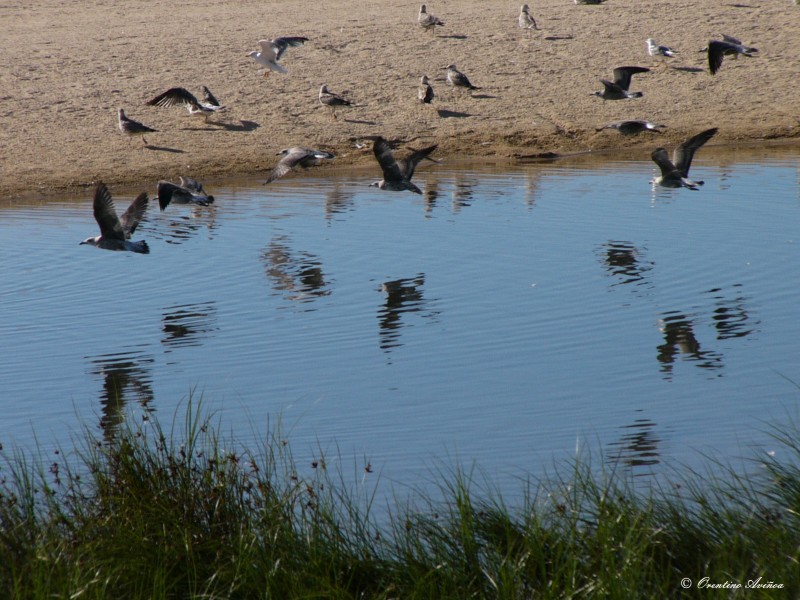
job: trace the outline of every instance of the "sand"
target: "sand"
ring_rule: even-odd
[[[154,191],[156,180],[188,175],[207,181],[221,177],[267,173],[281,148],[300,144],[336,152],[335,169],[373,160],[368,146],[357,150],[350,138],[376,133],[417,146],[438,142],[440,157],[489,157],[510,161],[518,154],[640,147],[644,158],[657,145],[672,145],[705,128],[720,127],[714,144],[796,137],[800,132],[796,99],[800,11],[790,0],[649,0],[611,0],[600,6],[573,5],[572,0],[543,0],[529,3],[541,29],[528,36],[516,27],[519,4],[460,0],[435,0],[427,9],[447,23],[435,37],[415,24],[419,4],[334,0],[324,2],[196,0],[8,0],[0,6],[0,146],[0,197],[77,193],[97,180],[113,185],[140,184]],[[199,94],[205,84],[228,108],[224,119],[215,125],[191,118],[183,108],[148,107],[145,101],[175,85]],[[281,62],[290,73],[264,77],[248,54],[261,39],[283,35],[306,35],[311,41],[303,47],[289,49]],[[726,59],[718,75],[710,76],[701,48],[724,32],[760,49],[758,58]],[[631,88],[645,93],[642,99],[606,102],[592,95],[619,65],[649,66],[652,72],[635,76]],[[647,118],[669,126],[665,134],[626,138],[613,131],[594,131],[599,125],[626,118]],[[118,132],[116,110],[122,106],[130,116],[158,130],[148,137],[149,147]],[[334,121],[316,97],[322,83],[357,103]],[[454,62],[480,89],[471,97],[445,86],[443,66]],[[683,52],[666,66],[647,55],[644,42],[650,36]],[[432,106],[420,106],[415,97],[420,75],[428,74],[438,97]]]

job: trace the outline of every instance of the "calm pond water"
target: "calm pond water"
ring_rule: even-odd
[[[23,201],[1,204],[0,325],[5,357],[0,364],[0,440],[4,447],[69,446],[83,422],[111,432],[124,414],[156,413],[168,425],[193,389],[218,416],[225,433],[247,445],[279,421],[301,464],[326,452],[359,469],[368,463],[388,481],[415,485],[437,463],[474,462],[502,483],[542,471],[588,442],[645,474],[681,462],[701,465],[703,452],[731,458],[748,454],[752,445],[772,449],[768,427],[797,413],[800,378],[800,322],[795,294],[800,276],[798,149],[732,151],[709,147],[699,152],[691,174],[707,183],[700,191],[651,189],[654,164],[643,160],[607,161],[585,158],[499,169],[483,165],[422,165],[415,176],[426,195],[386,192],[368,187],[378,169],[339,171],[324,177],[312,170],[263,187],[260,178],[228,184],[205,182],[218,203],[208,208],[173,205],[161,214],[154,203],[134,239],[147,239],[152,254],[115,253],[77,244],[96,231],[89,189],[83,197],[44,202]],[[120,210],[138,193],[111,189]]]

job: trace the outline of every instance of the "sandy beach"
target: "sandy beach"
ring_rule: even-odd
[[[528,35],[517,27],[519,4],[445,0],[428,3],[428,11],[447,23],[433,35],[416,24],[419,4],[332,0],[312,5],[296,0],[258,2],[215,0],[10,0],[0,7],[0,97],[0,149],[2,160],[0,191],[5,198],[78,192],[98,179],[113,185],[141,184],[154,191],[156,180],[188,175],[202,179],[264,173],[276,163],[279,149],[300,144],[337,153],[332,169],[373,160],[369,147],[355,148],[350,138],[373,134],[406,141],[410,146],[438,143],[437,157],[489,156],[502,161],[521,154],[641,147],[643,157],[659,144],[670,147],[693,133],[716,125],[720,130],[712,145],[797,137],[800,130],[795,92],[799,73],[800,8],[788,0],[721,2],[717,0],[611,0],[599,6],[576,5],[570,0],[542,0],[529,5],[541,29]],[[185,109],[148,106],[146,101],[171,87],[182,86],[199,96],[205,84],[229,109],[210,125],[189,116]],[[265,78],[247,53],[258,48],[257,41],[287,35],[307,36],[307,45],[289,49],[281,60],[289,74],[274,73]],[[617,65],[643,65],[653,70],[634,77],[631,89],[643,92],[643,98],[609,102],[592,95]],[[709,75],[706,54],[698,51],[725,32],[761,50],[756,58],[727,58],[716,76]],[[664,135],[645,134],[632,138],[596,128],[613,120],[645,118],[667,125]],[[139,138],[128,139],[117,129],[117,109],[155,129],[146,148]],[[359,105],[340,112],[338,121],[316,99],[321,83]],[[445,85],[443,66],[454,62],[480,88],[470,96]],[[649,36],[682,52],[666,64],[647,55],[645,41]],[[420,75],[430,76],[437,98],[431,106],[421,106],[415,98]]]

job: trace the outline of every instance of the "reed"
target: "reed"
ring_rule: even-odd
[[[289,447],[275,431],[253,450],[219,438],[219,426],[190,401],[182,417],[166,432],[156,418],[136,425],[124,424],[109,443],[86,431],[84,442],[52,459],[4,449],[0,471],[0,598],[432,598],[707,597],[710,585],[744,587],[757,580],[759,586],[746,590],[748,599],[800,596],[800,430],[793,422],[774,433],[780,449],[774,457],[753,459],[745,471],[714,461],[703,474],[685,470],[675,474],[682,484],[635,490],[631,478],[607,468],[593,468],[591,456],[582,456],[547,479],[526,485],[522,500],[511,507],[487,485],[478,485],[475,472],[458,466],[441,470],[436,494],[416,492],[375,514],[375,484],[365,492],[320,458],[308,475],[300,475]]]

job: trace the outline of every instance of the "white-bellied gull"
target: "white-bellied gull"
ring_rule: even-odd
[[[650,68],[635,66],[624,66],[613,69],[614,82],[603,79],[599,80],[605,85],[603,91],[594,92],[593,95],[600,97],[605,100],[617,100],[642,97],[642,92],[630,92],[629,89],[633,74],[649,72]]]
[[[596,128],[597,132],[607,129],[612,129],[616,130],[621,134],[627,136],[633,136],[646,131],[650,131],[654,133],[662,133],[659,129],[667,127],[664,125],[656,124],[646,120],[624,120],[610,123],[601,127]]]
[[[148,194],[144,191],[136,197],[120,218],[117,215],[110,192],[104,183],[98,182],[95,187],[93,203],[94,216],[100,229],[100,235],[88,238],[80,243],[97,247],[102,249],[120,251],[130,251],[144,254],[149,253],[149,247],[144,240],[132,242],[130,238],[143,217],[148,204]]]
[[[321,104],[331,109],[333,118],[336,120],[336,107],[348,107],[352,106],[352,103],[344,98],[340,95],[328,90],[327,85],[322,85],[319,91],[318,97]]]
[[[223,111],[227,107],[205,101],[199,101],[193,94],[183,87],[174,87],[151,99],[146,104],[152,106],[168,107],[177,106],[185,106],[190,115],[203,117],[206,123],[209,117],[219,111]],[[203,87],[204,93],[212,98],[216,103],[216,98],[210,94],[207,87]]]
[[[298,166],[304,169],[318,164],[321,160],[328,159],[334,159],[335,155],[329,152],[302,147],[293,147],[281,150],[278,154],[283,157],[272,170],[268,176],[265,185],[277,179],[282,177]]]
[[[526,30],[526,34],[530,34],[531,30],[537,30],[539,29],[536,22],[534,18],[530,13],[528,4],[523,4],[521,7],[519,16],[518,17],[518,27]]]
[[[420,103],[427,104],[431,104],[435,97],[433,89],[429,82],[428,76],[424,75],[420,79],[420,83],[418,87],[418,92],[417,96]]]
[[[363,139],[373,139],[373,153],[383,172],[383,179],[369,185],[383,190],[396,191],[411,191],[418,194],[422,194],[421,190],[411,182],[416,167],[421,160],[426,159],[434,161],[428,157],[438,146],[434,145],[418,150],[414,150],[405,158],[398,160],[394,158],[390,144],[381,136],[363,136]]]
[[[287,36],[275,38],[270,40],[260,40],[258,43],[262,51],[252,51],[246,55],[251,57],[259,64],[267,68],[264,72],[264,77],[268,76],[270,71],[274,71],[285,74],[288,73],[287,69],[277,62],[282,56],[288,47],[294,47],[302,45],[309,41],[309,38],[300,36]]]
[[[740,55],[752,57],[758,52],[757,48],[744,46],[737,38],[723,34],[723,41],[715,40],[710,41],[707,47],[702,50],[707,52],[710,73],[713,75],[721,68],[724,56],[731,55],[736,59]]]
[[[202,206],[208,206],[214,202],[214,196],[206,193],[202,183],[190,177],[179,176],[180,183],[176,184],[166,181],[159,181],[157,185],[157,193],[160,209],[163,211],[170,203],[183,204],[194,204]]]
[[[146,138],[144,136],[145,134],[159,131],[145,125],[140,122],[126,116],[124,111],[121,107],[118,111],[118,126],[121,132],[130,138],[137,135],[142,136],[143,144],[148,145]]]
[[[427,13],[427,8],[425,4],[421,4],[418,15],[418,24],[426,30],[432,30],[434,37],[436,34],[436,26],[444,26],[445,23],[435,16],[431,14]]]
[[[646,41],[647,50],[649,55],[653,57],[661,57],[662,61],[666,58],[672,58],[676,57],[678,53],[675,49],[668,46],[660,45],[652,38],[648,38]]]
[[[696,135],[682,143],[674,150],[672,160],[670,160],[667,151],[662,147],[658,148],[652,152],[651,157],[660,169],[661,175],[652,180],[652,184],[673,188],[685,187],[692,190],[697,190],[699,185],[703,185],[704,181],[692,181],[688,179],[688,175],[694,153],[718,132],[718,128],[711,128]]]

